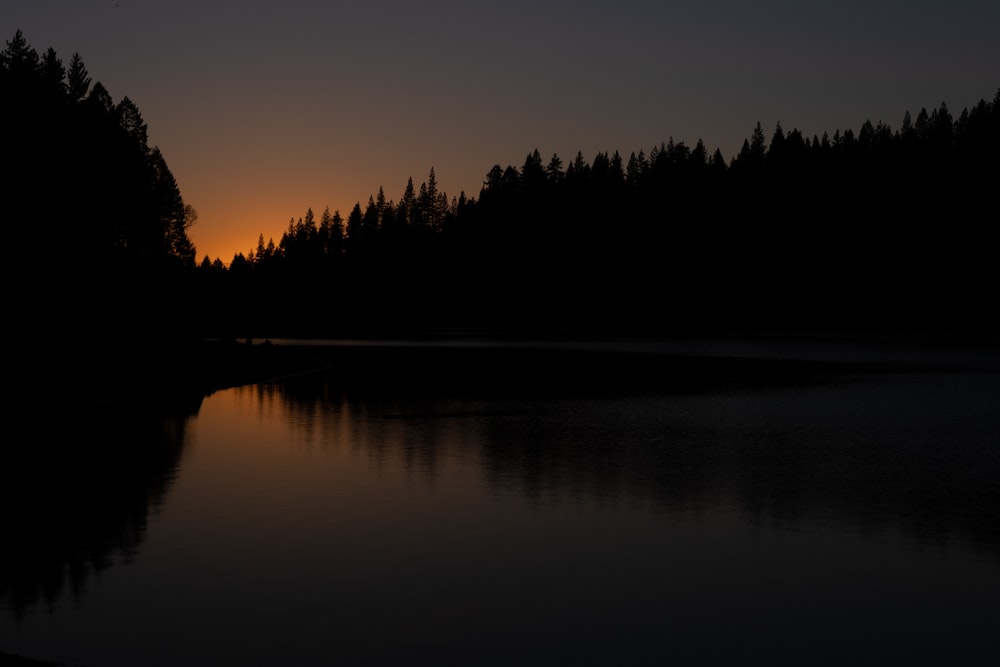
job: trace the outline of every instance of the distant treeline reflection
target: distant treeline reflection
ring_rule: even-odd
[[[729,503],[757,523],[791,529],[832,521],[869,534],[898,530],[919,543],[944,549],[951,542],[980,549],[991,558],[1000,558],[1000,535],[995,522],[1000,490],[993,481],[999,471],[989,443],[1000,423],[987,406],[996,380],[955,375],[859,375],[837,366],[790,366],[781,378],[747,368],[696,361],[685,367],[674,360],[634,359],[635,364],[675,366],[677,377],[642,386],[617,381],[629,372],[587,384],[562,369],[588,364],[590,354],[568,354],[565,363],[535,377],[530,386],[493,382],[501,370],[476,379],[458,363],[438,374],[437,381],[414,392],[414,385],[366,379],[361,368],[302,376],[276,384],[244,387],[263,403],[281,401],[303,430],[299,441],[326,448],[350,447],[381,465],[402,464],[423,479],[434,479],[439,470],[459,458],[478,467],[485,483],[499,491],[517,494],[530,504],[586,502],[613,507],[642,505],[657,511],[698,512]],[[499,354],[486,363],[517,375],[515,356]]]

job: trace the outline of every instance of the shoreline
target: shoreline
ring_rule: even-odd
[[[31,353],[42,361],[15,373],[15,381],[24,389],[15,396],[29,408],[36,399],[56,389],[82,408],[123,401],[174,404],[180,411],[196,409],[202,399],[220,390],[328,371],[339,372],[345,381],[373,386],[407,381],[415,389],[425,377],[429,384],[523,384],[538,379],[570,386],[600,387],[601,383],[682,388],[686,380],[700,385],[708,381],[774,381],[817,374],[917,370],[969,370],[1000,371],[1000,336],[987,334],[890,334],[755,332],[712,332],[665,335],[601,332],[445,330],[383,332],[377,335],[336,338],[275,338],[182,340],[178,342],[105,341],[95,345],[63,346]]]

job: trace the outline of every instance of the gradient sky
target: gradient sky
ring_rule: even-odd
[[[759,121],[769,137],[777,122],[810,135],[857,128],[867,119],[898,128],[904,113],[947,103],[953,114],[995,94],[1000,85],[1000,3],[996,0],[749,0],[473,2],[469,0],[310,2],[300,1],[4,0],[0,15],[4,42],[18,29],[39,53],[53,46],[66,65],[76,51],[117,103],[125,95],[136,103],[149,127],[150,143],[160,147],[198,221],[189,232],[200,260],[206,255],[226,261],[255,247],[259,233],[278,242],[290,219],[328,207],[344,215],[383,186],[387,199],[398,200],[410,176],[418,188],[433,166],[441,190],[476,197],[492,164],[521,166],[536,147],[546,163],[554,152],[568,162],[580,151],[589,162],[598,151],[620,152],[624,157],[672,138],[693,145],[699,138],[731,159]]]

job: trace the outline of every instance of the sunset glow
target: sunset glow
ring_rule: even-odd
[[[418,187],[432,167],[448,197],[477,196],[485,175],[494,163],[519,165],[532,150],[568,161],[580,150],[588,161],[599,151],[638,153],[672,137],[693,145],[699,138],[731,159],[758,120],[769,133],[779,123],[811,135],[881,120],[897,128],[904,112],[936,107],[945,99],[958,110],[994,93],[1000,52],[1000,4],[975,0],[954,3],[822,2],[791,8],[784,3],[747,4],[727,1],[687,6],[648,2],[505,3],[502,7],[445,1],[419,4],[388,2],[323,6],[295,1],[281,4],[204,2],[194,6],[147,2],[95,3],[14,1],[4,5],[5,38],[19,28],[40,51],[52,46],[66,62],[75,51],[116,100],[128,95],[143,113],[151,143],[162,149],[186,200],[200,215],[190,234],[198,255],[229,261],[235,253],[251,250],[261,234],[278,242],[290,219],[328,208],[343,215],[383,187],[387,199],[397,200],[411,176]]]

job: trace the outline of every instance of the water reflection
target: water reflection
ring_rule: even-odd
[[[992,652],[1000,586],[1000,498],[997,490],[1000,376],[992,372],[797,366],[761,373],[761,366],[643,359],[535,358],[527,367],[516,357],[476,354],[446,365],[437,351],[381,365],[351,352],[328,372],[217,392],[189,420],[103,414],[66,425],[67,463],[19,482],[4,508],[11,519],[30,497],[33,520],[7,524],[22,548],[4,562],[3,599],[22,620],[0,619],[0,651],[92,665],[455,664],[733,664],[737,662],[967,664]],[[134,479],[111,472],[111,462],[131,458]],[[104,431],[109,453],[78,445]],[[90,581],[87,594],[60,605],[76,584]]]
[[[789,527],[836,521],[863,532],[903,530],[918,544],[946,545],[950,541],[973,545],[1000,559],[1000,464],[995,448],[1000,439],[1000,413],[993,404],[1000,387],[997,374],[971,371],[815,372],[808,373],[766,378],[762,386],[716,373],[701,377],[700,390],[617,391],[608,396],[576,383],[550,383],[525,389],[493,385],[438,383],[421,395],[410,395],[394,387],[352,386],[339,374],[309,376],[277,385],[255,387],[261,406],[280,400],[303,439],[321,446],[344,441],[376,461],[396,460],[413,473],[433,480],[439,460],[474,460],[486,485],[496,491],[517,493],[531,504],[583,499],[600,504],[642,505],[664,511],[693,511],[726,504],[739,508],[750,521]]]
[[[0,552],[0,603],[19,619],[33,606],[44,605],[51,610],[66,594],[76,599],[85,593],[89,579],[115,565],[133,560],[145,538],[148,519],[160,506],[174,478],[184,445],[187,416],[197,410],[197,401],[179,413],[175,407],[165,414],[162,407],[136,404],[91,406],[84,409],[62,407],[55,414],[46,414],[24,432],[28,440],[9,443],[0,450],[0,523],[3,527],[3,548]]]

